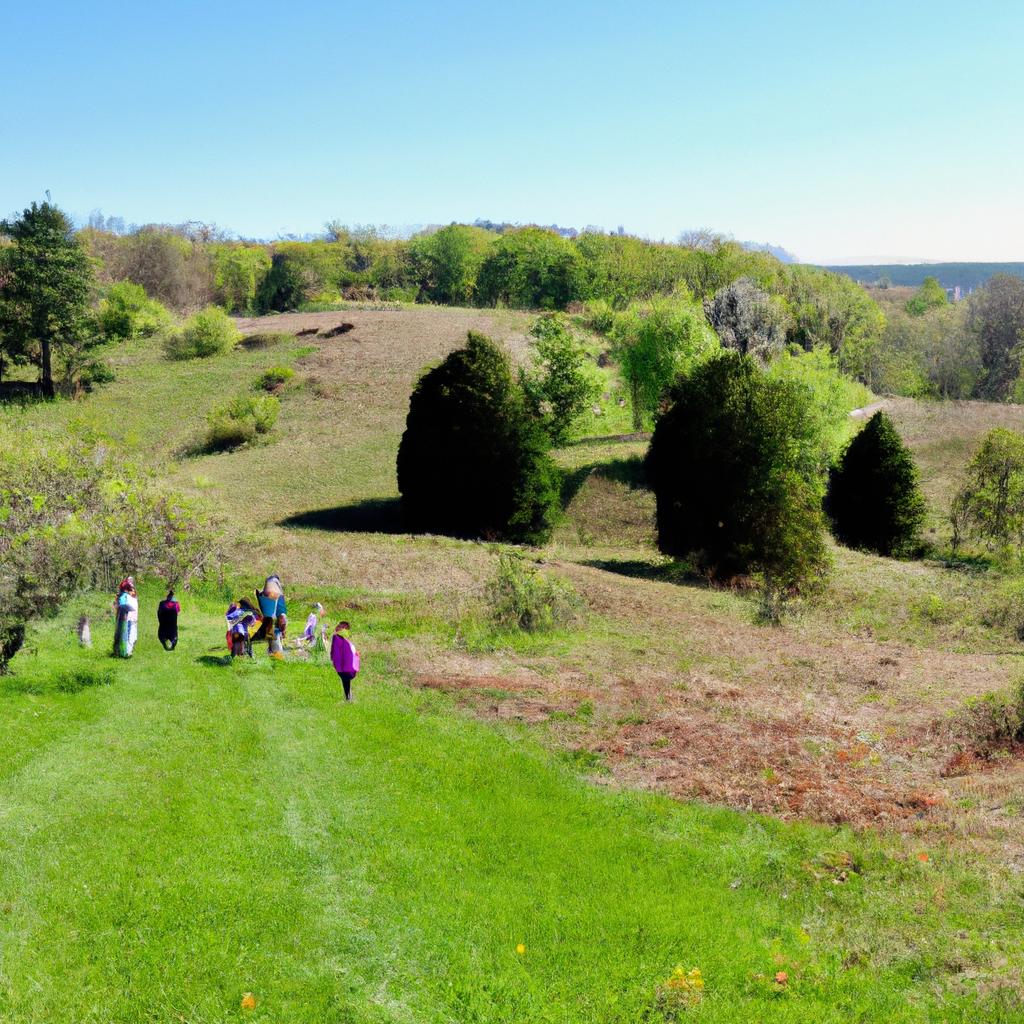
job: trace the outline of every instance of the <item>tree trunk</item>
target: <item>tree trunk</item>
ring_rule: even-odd
[[[49,398],[55,397],[55,392],[52,375],[51,346],[49,338],[43,337],[40,342],[41,348],[41,363],[39,384],[44,397]]]

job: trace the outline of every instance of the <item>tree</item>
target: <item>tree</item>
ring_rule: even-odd
[[[996,428],[986,434],[979,449],[968,468],[966,482],[953,500],[951,515],[954,527],[954,548],[964,533],[981,539],[991,547],[1006,547],[1012,544],[1020,551],[1024,545],[1024,436],[1004,428]]]
[[[477,299],[484,305],[504,305],[515,308],[550,309],[564,309],[570,303],[583,295],[584,275],[582,260],[576,248],[568,241],[552,231],[531,227],[505,233],[498,239],[482,264],[477,279]]]
[[[427,301],[455,305],[469,305],[473,301],[479,269],[497,236],[480,228],[456,224],[451,224],[431,234],[415,238],[411,244],[411,254],[417,269],[422,297]]]
[[[520,371],[520,381],[527,401],[534,414],[543,424],[553,444],[561,445],[567,440],[573,423],[597,394],[599,385],[592,372],[588,372],[586,352],[558,314],[548,314],[538,318],[531,331],[534,341],[534,364],[531,370]]]
[[[656,496],[656,518],[659,549],[670,556],[692,560],[701,571],[716,579],[755,571],[762,575],[766,592],[777,598],[822,575],[827,565],[822,500],[821,446],[810,412],[808,390],[795,382],[768,378],[751,357],[727,350],[698,366],[674,385],[667,410],[658,420],[646,460],[647,475]]]
[[[459,536],[499,538],[515,542],[540,543],[549,536],[559,506],[559,472],[546,453],[547,439],[539,423],[529,413],[521,389],[514,380],[508,355],[488,337],[471,332],[465,345],[420,378],[411,396],[406,428],[400,444],[397,461],[398,486],[407,520],[416,529]]]
[[[679,374],[686,371],[717,348],[717,341],[708,326],[700,309],[684,292],[672,298],[657,300],[649,304],[635,305],[615,319],[613,330],[615,354],[630,390],[634,429],[641,430],[657,412],[665,393]]]
[[[920,316],[932,309],[947,305],[948,301],[946,291],[934,276],[927,276],[915,294],[906,304],[906,311],[913,316]]]
[[[1019,346],[1024,336],[1024,279],[1009,274],[997,274],[984,286],[968,298],[968,328],[977,339],[984,375],[978,387],[979,397],[997,401],[1005,398],[1020,370]]]
[[[743,354],[749,354],[765,362],[783,349],[786,336],[786,315],[780,301],[771,297],[760,289],[749,278],[742,278],[718,290],[712,298],[705,300],[703,306],[708,322],[715,331],[724,347],[734,349]]]
[[[838,465],[831,475],[826,506],[836,538],[847,547],[867,549],[886,556],[910,552],[917,541],[926,510],[917,482],[917,472],[912,456],[889,417],[881,410],[873,416],[847,447]]]
[[[9,361],[29,360],[38,366],[41,392],[48,397],[55,396],[53,356],[87,345],[89,338],[89,302],[93,279],[91,263],[75,237],[71,223],[61,210],[48,202],[41,204],[33,203],[17,220],[0,222],[0,233],[8,236],[13,243],[5,252],[3,271],[3,287],[0,293],[0,333]]]

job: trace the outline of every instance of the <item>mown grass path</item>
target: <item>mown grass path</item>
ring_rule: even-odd
[[[312,664],[217,664],[221,634],[216,607],[192,600],[180,649],[166,655],[146,630],[131,663],[109,661],[101,625],[94,652],[67,651],[70,619],[45,626],[0,694],[0,1019],[6,1024],[61,1021],[185,1021],[194,1024],[242,1019],[288,1022],[455,1021],[642,1021],[666,1019],[655,1008],[655,989],[677,963],[702,968],[708,986],[698,1019],[806,1021],[969,1019],[970,1006],[949,994],[938,1018],[933,977],[942,950],[906,947],[880,964],[856,962],[842,929],[889,928],[929,891],[929,881],[868,846],[864,870],[839,886],[805,868],[846,849],[849,835],[596,788],[572,774],[520,732],[489,729],[452,713],[444,698],[397,686],[386,653],[371,654],[353,705],[342,704],[330,669]],[[71,668],[103,673],[113,664],[114,682],[63,694],[35,685]],[[895,872],[904,872],[900,905],[876,904]],[[254,1012],[239,1006],[245,991],[256,995]],[[936,926],[928,908],[919,912],[922,928]]]

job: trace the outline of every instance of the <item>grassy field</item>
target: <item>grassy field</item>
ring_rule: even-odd
[[[613,378],[578,442],[555,454],[566,472],[565,517],[549,546],[523,554],[573,582],[589,609],[579,627],[541,640],[497,634],[487,624],[483,593],[500,548],[402,532],[393,465],[413,380],[475,329],[492,334],[522,360],[531,318],[521,313],[422,308],[283,315],[243,324],[245,331],[285,331],[285,340],[207,361],[172,364],[143,342],[113,353],[118,380],[83,401],[0,412],[42,432],[81,426],[116,438],[177,487],[204,497],[234,538],[230,576],[248,588],[274,570],[285,576],[294,622],[314,599],[353,621],[366,661],[353,706],[341,705],[332,672],[308,661],[222,665],[224,591],[187,594],[181,647],[168,656],[149,633],[157,583],[143,593],[143,641],[130,664],[106,657],[105,597],[86,598],[35,630],[0,694],[0,1021],[223,1021],[241,1018],[244,992],[257,998],[249,1018],[273,1021],[658,1021],[676,1019],[657,992],[676,965],[703,971],[704,1000],[677,1015],[724,1021],[1018,1020],[1024,989],[1019,874],[1024,862],[1020,752],[977,736],[968,705],[1022,679],[1013,622],[996,614],[1012,581],[995,572],[950,570],[938,562],[902,563],[835,549],[836,569],[827,593],[777,630],[756,625],[754,597],[689,581],[653,549],[650,500],[638,472],[645,442],[631,439]],[[947,499],[985,428],[1018,423],[1008,406],[896,403],[889,407],[918,457],[936,531]],[[280,363],[298,371],[280,393],[282,414],[267,442],[233,453],[201,454],[206,413]],[[71,625],[88,608],[97,626],[96,650],[78,650]],[[305,334],[344,321],[355,329],[334,339]]]

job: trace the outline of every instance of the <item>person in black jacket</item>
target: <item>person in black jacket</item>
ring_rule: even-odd
[[[157,606],[158,628],[158,638],[165,650],[170,651],[175,649],[178,639],[178,616],[180,612],[180,605],[175,599],[174,591],[170,590],[165,599]]]

